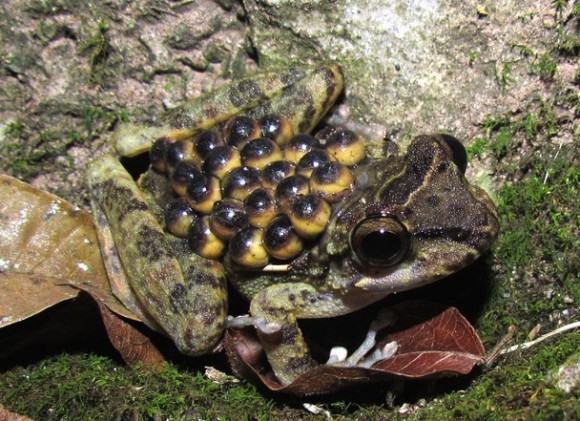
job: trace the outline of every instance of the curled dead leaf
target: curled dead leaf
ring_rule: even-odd
[[[384,330],[383,336],[376,346],[382,348],[387,342],[396,341],[398,345],[397,353],[391,357],[379,361],[370,368],[356,367],[344,367],[333,365],[320,365],[298,377],[295,381],[287,385],[283,385],[277,381],[268,364],[262,349],[252,328],[238,329],[228,331],[224,343],[232,367],[237,374],[249,380],[263,384],[271,390],[301,395],[325,394],[356,384],[399,378],[420,378],[461,374],[468,374],[475,366],[484,363],[485,351],[476,332],[469,322],[453,307],[445,308],[437,304],[420,301],[400,303],[390,308],[398,317],[394,325]]]
[[[121,317],[136,320],[140,320],[122,305],[112,292],[104,265],[91,215],[58,197],[35,188],[14,178],[0,174],[0,196],[4,198],[0,204],[0,328],[20,322],[62,302],[77,297],[81,290],[86,292],[98,303],[110,340],[129,364],[140,362],[149,365],[158,365],[162,359],[156,348],[151,345],[148,339]]]

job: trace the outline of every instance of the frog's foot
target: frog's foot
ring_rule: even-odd
[[[277,333],[282,329],[282,325],[276,322],[272,322],[268,323],[264,318],[254,318],[248,315],[243,315],[235,317],[228,315],[227,324],[227,328],[239,329],[251,326],[262,333],[267,335],[271,335]]]
[[[331,350],[329,358],[326,364],[331,365],[337,365],[347,367],[370,367],[380,360],[388,358],[392,356],[396,353],[398,347],[397,343],[393,341],[388,343],[383,347],[374,351],[370,355],[366,355],[376,346],[376,337],[378,332],[386,327],[391,326],[395,320],[395,316],[393,312],[387,309],[382,309],[371,323],[365,339],[361,345],[348,358],[346,349],[342,347],[335,347]]]

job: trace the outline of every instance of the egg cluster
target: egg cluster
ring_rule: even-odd
[[[156,140],[150,152],[151,164],[156,171],[167,174],[177,198],[166,208],[166,227],[173,235],[188,238],[192,251],[204,257],[214,259],[220,258],[226,250],[236,264],[249,268],[261,268],[273,260],[289,260],[301,253],[305,241],[314,239],[324,231],[329,221],[332,205],[350,193],[354,186],[353,176],[349,168],[361,162],[366,156],[364,141],[350,130],[329,127],[320,131],[314,136],[307,134],[295,134],[290,122],[280,116],[269,116],[256,120],[242,115],[229,120],[223,127],[205,131],[193,138],[171,142],[164,138]]]

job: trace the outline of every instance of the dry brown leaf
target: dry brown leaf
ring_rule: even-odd
[[[63,301],[76,297],[79,289],[88,290],[100,296],[113,311],[129,318],[136,318],[118,302],[112,295],[98,245],[93,223],[90,215],[58,197],[36,189],[29,185],[9,176],[0,174],[0,195],[3,199],[0,205],[0,328],[21,321]]]
[[[107,334],[113,345],[119,352],[126,363],[132,365],[139,363],[146,367],[156,369],[160,369],[164,361],[162,354],[146,335],[143,334],[130,323],[114,313],[96,297],[93,297],[98,304],[99,309],[101,313]]]
[[[371,368],[320,365],[298,377],[295,381],[285,386],[279,383],[271,371],[255,333],[252,328],[229,330],[225,338],[224,344],[234,371],[243,377],[263,384],[271,390],[302,395],[329,393],[351,385],[395,378],[420,378],[456,374],[465,374],[471,371],[475,366],[484,362],[485,351],[477,334],[474,329],[458,310],[452,307],[447,308],[431,303],[419,301],[412,301],[389,307],[397,316],[396,324],[384,330],[390,332],[376,345],[379,347],[393,340],[397,342],[398,349],[395,355],[380,361]]]
[[[5,407],[0,404],[0,420],[3,421],[32,421],[30,418],[8,411]]]

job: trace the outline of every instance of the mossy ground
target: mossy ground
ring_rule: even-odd
[[[324,415],[311,415],[303,409],[302,402],[318,402],[337,419],[390,419],[398,417],[405,402],[411,403],[409,419],[580,419],[580,391],[566,394],[555,386],[554,371],[570,357],[580,353],[580,332],[565,333],[530,348],[498,357],[491,367],[483,367],[465,378],[399,384],[389,388],[373,385],[327,398],[296,398],[273,395],[245,383],[214,384],[202,375],[204,362],[228,370],[223,359],[203,359],[194,366],[179,360],[168,363],[161,373],[124,366],[109,346],[77,350],[64,344],[65,353],[35,355],[33,359],[2,360],[0,376],[0,402],[12,411],[39,419],[326,419]],[[472,165],[490,169],[492,174],[481,179],[494,193],[502,224],[501,237],[483,265],[493,286],[483,297],[484,306],[470,316],[489,351],[513,324],[517,329],[513,343],[523,343],[536,324],[541,324],[540,334],[580,319],[580,260],[580,211],[578,198],[580,186],[579,69],[572,86],[559,84],[555,77],[560,63],[577,61],[580,42],[571,32],[562,32],[550,51],[535,58],[529,72],[545,83],[546,90],[508,113],[483,117],[479,134],[468,146]],[[73,166],[70,149],[79,146],[94,150],[88,143],[108,132],[118,121],[127,119],[126,108],[101,105],[95,99],[82,107],[47,101],[26,117],[11,120],[5,127],[0,162],[3,170],[29,180],[46,171],[63,171],[62,180],[67,182]],[[115,52],[107,49],[107,27],[95,24],[82,33],[83,49],[79,52],[86,60],[87,77],[101,90],[111,81]],[[54,14],[71,6],[66,2],[32,2],[28,13]],[[69,35],[65,25],[38,28],[42,42]],[[503,69],[498,80],[506,96],[510,94],[510,68]],[[8,62],[8,73],[25,74],[27,62]],[[79,190],[67,191],[62,183],[52,190],[69,198],[77,197]],[[16,85],[3,91],[3,97],[16,98],[20,87]],[[132,111],[132,118],[146,110]],[[552,2],[557,8],[566,2]],[[93,329],[101,329],[98,320]]]

